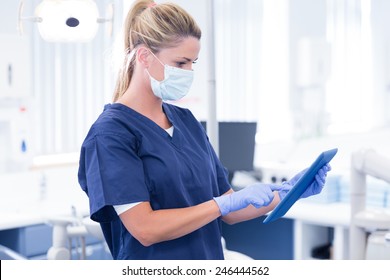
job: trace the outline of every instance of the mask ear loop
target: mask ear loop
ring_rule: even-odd
[[[144,47],[146,49],[158,60],[161,65],[162,63],[163,68],[164,67],[166,66],[160,61],[162,60],[159,60],[155,54],[148,48]],[[161,82],[159,81],[152,77],[152,76],[147,68],[145,68],[145,70],[147,73],[150,79],[153,79],[157,81],[157,82]],[[165,73],[164,76],[165,78]]]
[[[161,65],[165,66],[165,64],[152,52],[149,48],[149,52],[159,61]]]

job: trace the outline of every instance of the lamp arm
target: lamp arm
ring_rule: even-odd
[[[97,18],[97,23],[109,23],[107,30],[108,35],[111,36],[112,36],[113,25],[114,19],[114,5],[115,4],[111,3],[107,6],[106,15],[106,17],[101,17]]]
[[[42,22],[43,19],[40,17],[30,16],[26,17],[22,16],[24,9],[24,1],[20,1],[18,11],[17,24],[17,28],[19,35],[23,35],[24,33],[24,31],[22,21],[27,20],[27,21],[36,22]]]

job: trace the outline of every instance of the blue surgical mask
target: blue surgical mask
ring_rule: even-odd
[[[165,101],[173,101],[178,100],[186,96],[192,84],[194,76],[194,72],[191,70],[187,70],[174,67],[164,64],[152,53],[156,58],[164,67],[164,80],[158,81],[151,76],[148,70],[146,70],[149,75],[151,83],[151,87],[154,95]]]

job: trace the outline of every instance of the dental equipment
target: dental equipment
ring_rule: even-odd
[[[76,253],[78,253],[80,259],[86,259],[87,255],[86,248],[87,250],[86,237],[91,236],[95,238],[103,244],[105,252],[110,252],[105,241],[104,236],[99,223],[91,220],[89,216],[83,217],[78,216],[75,207],[72,205],[72,215],[52,218],[47,221],[53,226],[52,243],[52,247],[50,247],[47,253],[47,259],[52,260],[67,260],[72,259],[72,251],[73,247],[72,240],[76,239]]]
[[[78,222],[80,221],[73,217],[66,217],[58,217],[49,219],[48,223],[53,226],[52,245],[49,249],[47,253],[47,260],[67,260],[71,259],[72,245],[72,238],[77,237],[81,237],[81,245],[82,253],[80,259],[86,259],[85,244],[85,237],[88,233],[86,227]]]
[[[50,42],[86,42],[92,40],[95,36],[98,30],[98,24],[107,23],[107,34],[112,37],[112,33],[114,18],[114,4],[110,3],[107,7],[106,14],[104,18],[99,17],[99,13],[97,3],[92,0],[44,0],[39,3],[35,9],[35,16],[24,16],[24,1],[20,1],[18,13],[18,23],[17,25],[19,34],[23,36],[23,21],[28,21],[36,23],[40,34],[43,39]]]
[[[351,161],[351,217],[349,251],[350,253],[350,259],[365,259],[367,248],[367,233],[373,230],[390,230],[390,215],[384,211],[366,209],[366,175],[369,175],[390,183],[390,159],[377,154],[374,150],[368,149],[363,149],[352,154]],[[388,243],[388,238],[384,240]]]

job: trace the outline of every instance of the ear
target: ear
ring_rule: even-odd
[[[139,47],[136,52],[136,56],[137,62],[144,66],[143,67],[147,68],[149,67],[150,59],[150,52],[147,48],[143,47]]]

